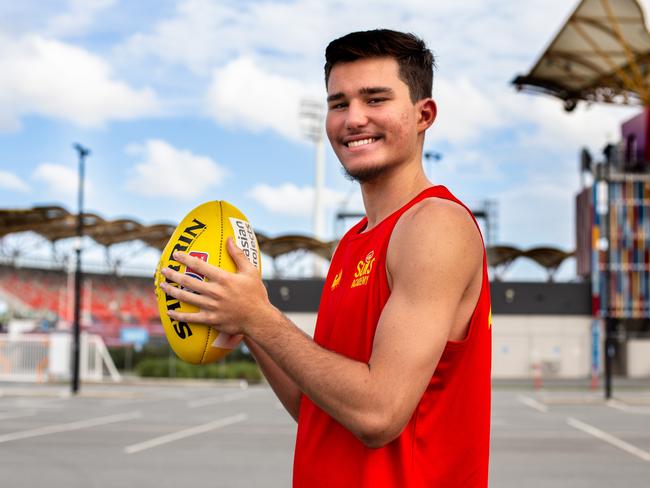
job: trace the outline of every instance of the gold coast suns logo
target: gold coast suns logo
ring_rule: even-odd
[[[376,259],[374,256],[374,250],[368,253],[364,260],[359,261],[354,275],[354,280],[352,281],[351,288],[354,288],[360,286],[367,285],[371,272],[372,272],[374,263]]]
[[[333,279],[331,286],[331,291],[332,291],[340,285],[340,283],[342,276],[342,270],[340,270],[335,276]]]

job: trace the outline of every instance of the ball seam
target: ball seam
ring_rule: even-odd
[[[219,241],[220,243],[218,259],[218,267],[221,267],[221,260],[223,244],[223,216],[222,201],[218,201],[219,205],[219,219],[217,219],[220,223],[220,237]],[[202,364],[205,358],[213,331],[214,330],[210,327],[206,336],[206,341],[204,345],[204,349],[200,359],[200,361]]]

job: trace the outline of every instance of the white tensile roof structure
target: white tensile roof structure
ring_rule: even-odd
[[[547,94],[561,98],[567,111],[573,110],[579,101],[650,106],[650,34],[646,26],[644,13],[637,0],[582,0],[527,75],[519,75],[512,81],[517,89]]]

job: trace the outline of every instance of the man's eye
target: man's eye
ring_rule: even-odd
[[[385,98],[370,98],[369,100],[368,98],[368,103],[371,104],[377,104],[382,102],[386,100]]]
[[[331,105],[329,107],[330,110],[335,110],[344,108],[348,105],[347,104],[343,102],[339,102]]]

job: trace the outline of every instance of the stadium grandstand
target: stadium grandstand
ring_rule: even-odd
[[[121,327],[135,325],[146,328],[150,336],[162,336],[163,332],[158,316],[152,281],[148,278],[131,276],[119,276],[107,274],[85,273],[81,293],[81,325],[86,332],[99,334],[109,346],[119,343],[120,331]],[[6,302],[13,315],[38,319],[39,329],[44,330],[57,327],[66,328],[73,322],[74,293],[72,275],[61,270],[18,267],[7,265],[0,265],[0,293]]]

